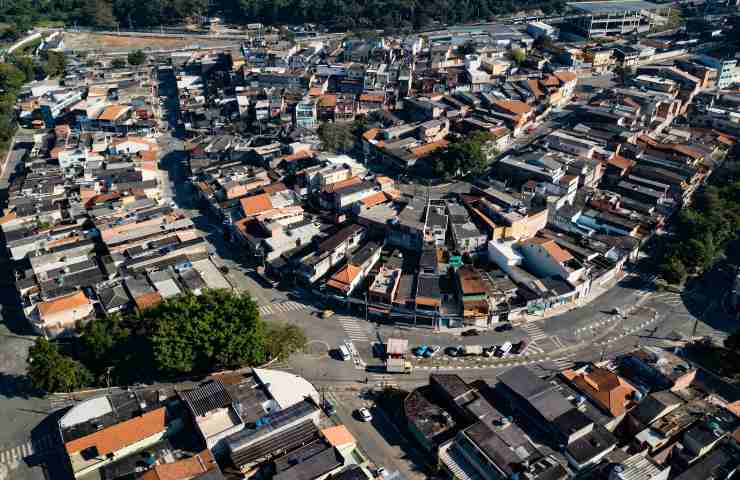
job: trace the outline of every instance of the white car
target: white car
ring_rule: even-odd
[[[358,410],[358,414],[362,421],[366,422],[370,422],[373,418],[372,415],[368,409],[363,407]]]

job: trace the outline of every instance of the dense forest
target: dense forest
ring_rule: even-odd
[[[377,28],[409,29],[429,26],[436,22],[447,23],[467,22],[525,10],[540,9],[546,13],[561,11],[566,4],[563,0],[425,0],[210,0],[65,0],[0,0],[0,21],[16,26],[20,32],[36,24],[62,22],[66,24],[100,27],[142,27],[177,24],[199,15],[207,14],[222,15],[227,22],[245,23],[260,22],[271,25],[282,24],[318,23],[334,30]]]

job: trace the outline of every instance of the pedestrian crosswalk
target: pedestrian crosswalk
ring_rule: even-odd
[[[565,356],[567,357],[563,357],[551,360],[551,363],[554,364],[557,370],[564,370],[569,368],[573,366],[573,362],[571,357]]]
[[[680,294],[671,292],[665,292],[653,296],[653,300],[658,300],[662,303],[669,305],[680,305],[684,304],[684,301]]]
[[[339,316],[338,319],[349,339],[354,342],[370,342],[370,333],[367,325],[359,321],[356,318],[348,316]]]
[[[286,313],[292,311],[296,311],[309,308],[307,305],[298,302],[290,301],[285,302],[266,305],[260,306],[259,309],[260,314],[264,316],[275,315],[281,313]]]
[[[548,336],[542,329],[538,322],[528,322],[522,326],[523,329],[534,342],[547,340]]]
[[[0,451],[0,464],[12,464],[32,455],[45,453],[51,450],[55,447],[55,438],[51,435],[46,435],[37,439],[28,440],[28,441],[20,445]]]

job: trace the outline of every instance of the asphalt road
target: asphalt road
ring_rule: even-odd
[[[33,467],[32,455],[48,451],[51,446],[48,427],[45,421],[51,407],[49,401],[32,389],[26,376],[27,366],[26,361],[28,349],[35,339],[19,305],[19,300],[13,284],[12,270],[6,259],[1,259],[0,265],[0,426],[0,480],[11,479],[28,480],[44,478],[40,468]],[[0,175],[0,196],[5,198],[10,174],[17,169],[19,157],[10,155]]]

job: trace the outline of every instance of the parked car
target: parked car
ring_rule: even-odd
[[[334,406],[327,400],[325,400],[323,405],[325,413],[329,416],[332,416],[336,414],[336,410]]]
[[[334,311],[329,309],[328,309],[321,312],[321,318],[327,319],[334,315]]]
[[[504,323],[504,324],[496,326],[495,329],[496,332],[503,332],[512,330],[513,326],[509,323]]]
[[[429,358],[434,357],[441,349],[442,348],[438,345],[432,345],[434,346],[427,347],[426,351],[424,353],[424,357]]]
[[[463,336],[477,336],[479,335],[479,331],[476,329],[469,329],[464,331],[460,334]]]
[[[493,346],[488,347],[483,350],[483,354],[485,357],[489,357],[493,356],[496,351],[498,348],[499,347],[495,345],[491,345]]]
[[[429,348],[427,345],[420,345],[413,349],[413,352],[415,356],[421,357],[426,356],[426,353]]]
[[[512,348],[510,353],[515,355],[524,354],[528,346],[529,341],[526,339],[522,339],[521,341],[516,343]]]
[[[506,342],[500,346],[497,351],[496,354],[497,357],[503,357],[507,356],[510,352],[513,346],[511,342]]]
[[[373,419],[372,415],[368,409],[364,407],[359,409],[358,409],[357,413],[361,420],[365,422],[369,422]]]
[[[449,356],[456,357],[460,355],[462,347],[456,346],[450,346],[445,349],[445,353]]]
[[[352,357],[348,347],[346,345],[342,344],[343,345],[339,345],[338,350],[340,356],[343,361],[347,361],[351,360]]]

